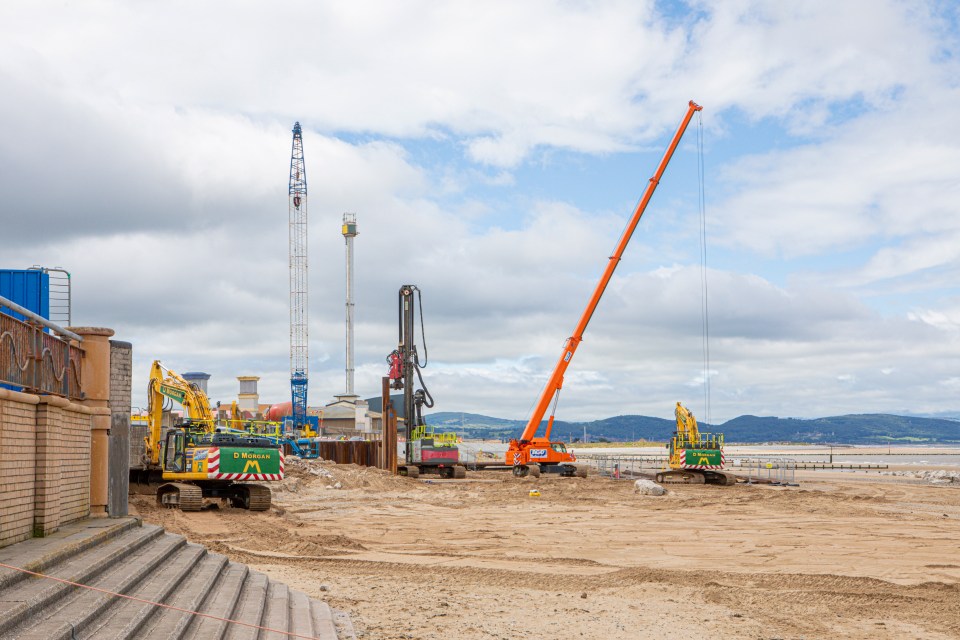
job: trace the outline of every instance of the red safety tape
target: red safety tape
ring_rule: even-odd
[[[301,638],[307,640],[322,640],[313,636],[307,636],[226,618],[219,617],[169,605],[114,592],[31,571],[18,567],[0,563],[0,568],[6,568],[34,576],[51,580],[73,586],[91,590],[109,595],[176,611],[190,614],[215,620],[281,634],[294,638]]]

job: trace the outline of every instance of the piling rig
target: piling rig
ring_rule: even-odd
[[[421,369],[427,366],[428,355],[423,328],[422,295],[417,285],[402,285],[398,295],[398,320],[399,340],[397,349],[387,356],[389,367],[390,389],[403,390],[403,402],[406,443],[405,448],[405,465],[398,466],[398,474],[416,478],[422,473],[436,473],[443,478],[464,478],[466,471],[465,467],[459,464],[459,451],[454,433],[436,433],[425,423],[422,413],[423,407],[432,408],[435,403],[423,380]],[[415,317],[419,308],[424,357],[421,363],[415,339]],[[416,389],[414,375],[420,387]],[[416,296],[417,306],[413,305]]]

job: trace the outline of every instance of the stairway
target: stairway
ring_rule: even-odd
[[[34,539],[0,549],[0,563],[98,589],[91,590],[0,566],[0,638],[7,640],[116,640],[139,638],[170,640],[283,640],[291,638],[310,638],[318,640],[354,640],[354,636],[348,615],[332,611],[327,604],[311,598],[227,558],[135,518],[91,519],[68,525],[47,538]],[[159,607],[152,603],[161,603],[175,608]],[[136,599],[120,598],[117,593]]]

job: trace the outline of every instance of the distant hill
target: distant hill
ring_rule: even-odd
[[[741,416],[720,425],[699,424],[701,431],[723,432],[728,443],[791,442],[855,444],[960,444],[960,420],[881,414],[858,414],[814,419]],[[624,415],[588,422],[554,421],[553,437],[567,441],[583,441],[585,431],[588,441],[666,441],[674,430],[675,421],[636,415]],[[468,438],[507,439],[517,437],[525,427],[526,421],[504,419],[469,413],[439,412],[425,416],[427,423],[439,429],[455,431]]]

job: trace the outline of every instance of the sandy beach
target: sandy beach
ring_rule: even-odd
[[[250,565],[350,613],[359,639],[511,639],[531,636],[596,640],[615,638],[960,638],[960,481],[939,482],[881,473],[808,472],[798,476],[800,485],[672,486],[664,497],[635,494],[632,481],[600,477],[517,479],[504,472],[470,472],[465,480],[406,479],[371,468],[292,460],[269,513],[252,513],[226,508],[194,513],[158,509],[150,496],[132,496],[131,507],[146,519]]]

